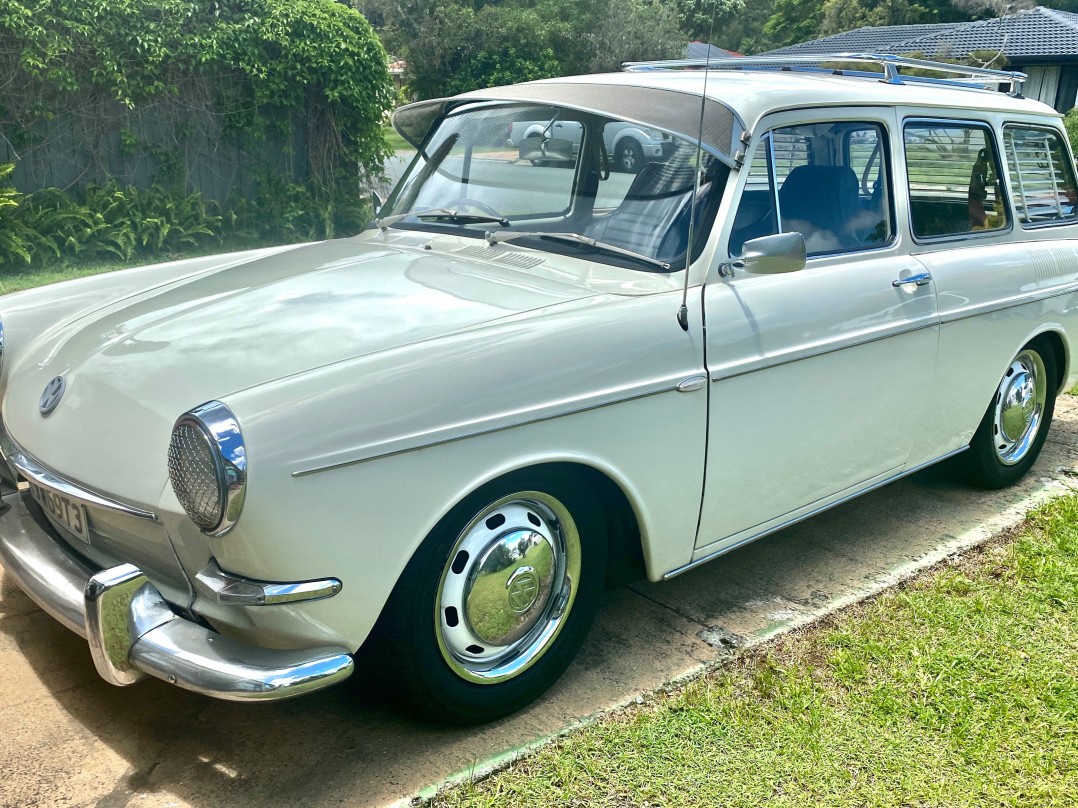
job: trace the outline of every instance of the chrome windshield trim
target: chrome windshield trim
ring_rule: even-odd
[[[7,463],[23,477],[36,484],[81,501],[91,506],[121,513],[138,518],[157,521],[158,517],[156,513],[122,503],[87,489],[65,479],[42,465],[19,447],[17,443],[4,432],[0,431],[0,451]]]

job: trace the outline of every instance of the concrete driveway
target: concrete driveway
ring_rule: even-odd
[[[152,680],[121,690],[99,680],[84,642],[43,614],[8,578],[0,580],[0,806],[261,806],[375,805],[405,799],[451,775],[479,770],[588,716],[721,659],[731,645],[752,644],[868,594],[960,548],[976,543],[1019,521],[1029,507],[1069,490],[1078,456],[1078,400],[1065,396],[1041,460],[1021,486],[1004,492],[980,493],[954,484],[938,471],[924,472],[810,520],[667,583],[642,584],[611,591],[579,660],[543,700],[519,715],[482,729],[464,730],[422,725],[398,716],[377,695],[347,685],[295,701],[257,706],[210,701]]]

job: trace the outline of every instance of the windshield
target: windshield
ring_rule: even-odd
[[[493,231],[512,236],[514,245],[581,256],[587,259],[652,271],[676,270],[684,267],[691,211],[695,210],[693,258],[702,249],[716,212],[729,169],[706,152],[699,155],[700,183],[696,194],[697,147],[693,143],[651,127],[553,106],[484,103],[471,105],[448,115],[435,129],[375,221],[376,226],[455,233],[481,238]]]

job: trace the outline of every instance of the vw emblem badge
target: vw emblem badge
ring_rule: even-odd
[[[539,579],[534,569],[530,566],[525,565],[518,568],[508,580],[506,586],[508,593],[508,601],[511,608],[516,614],[522,614],[528,611],[536,601],[540,595]]]
[[[66,380],[61,376],[57,376],[50,381],[46,386],[41,396],[39,403],[39,410],[42,417],[48,416],[56,409],[62,398],[66,388]]]

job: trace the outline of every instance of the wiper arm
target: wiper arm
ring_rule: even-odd
[[[461,223],[497,223],[504,227],[511,226],[507,218],[481,214],[475,214],[463,213],[458,210],[447,208],[432,208],[418,211],[412,211],[375,219],[374,223],[383,233],[394,224],[410,217],[421,218],[435,218],[455,220]]]
[[[611,253],[628,257],[666,270],[670,270],[670,263],[659,260],[638,252],[633,251],[575,233],[553,232],[511,232],[489,231],[484,235],[491,246],[501,243],[521,238],[544,238],[578,244]]]

